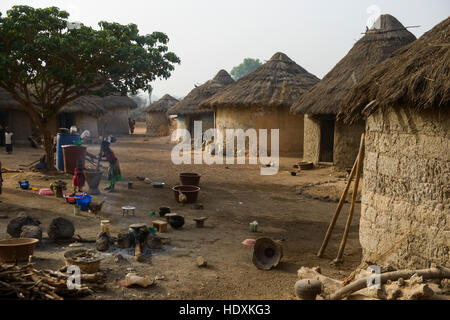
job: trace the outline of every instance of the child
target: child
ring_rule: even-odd
[[[2,173],[1,168],[2,170],[2,165],[0,161],[0,196],[2,193],[2,185],[3,181],[2,177]]]
[[[122,178],[122,177],[120,169],[119,162],[114,153],[109,147],[110,143],[106,141],[103,141],[102,146],[103,155],[109,163],[110,167],[109,166],[108,177],[108,184],[105,190],[110,192],[114,192],[115,190],[115,183],[123,179]]]
[[[6,151],[9,155],[10,154],[13,152],[13,148],[12,139],[13,133],[8,129],[10,128],[5,128],[5,141]]]
[[[86,180],[83,166],[82,161],[78,161],[77,163],[77,167],[75,169],[72,184],[73,182],[74,189],[74,193],[78,192],[82,192],[82,189],[85,184],[85,180]]]

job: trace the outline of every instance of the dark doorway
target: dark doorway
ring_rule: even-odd
[[[71,126],[75,125],[74,116],[72,113],[62,113],[60,114],[59,115],[59,128],[65,128],[70,129]]]
[[[319,162],[333,162],[334,137],[334,133],[335,123],[334,117],[331,119],[325,119],[321,120],[320,131],[321,129],[320,140],[320,145]]]
[[[8,127],[9,113],[9,112],[4,110],[0,110],[0,146],[3,146],[5,143],[5,128]]]

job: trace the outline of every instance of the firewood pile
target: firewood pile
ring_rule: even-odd
[[[47,270],[36,270],[31,263],[23,266],[14,265],[0,264],[0,299],[44,300],[62,300],[65,298],[74,298],[81,297],[93,294],[95,290],[100,288],[105,283],[105,276],[103,273],[87,274],[81,274],[81,288],[70,290],[67,285],[67,280],[70,275],[57,271]]]

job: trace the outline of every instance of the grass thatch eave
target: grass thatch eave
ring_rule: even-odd
[[[162,97],[162,98],[155,102],[144,108],[144,111],[148,113],[155,112],[166,112],[174,105],[180,101],[168,94],[167,94]]]
[[[16,110],[21,109],[19,102],[12,98],[11,94],[2,88],[0,88],[0,109],[5,109]]]
[[[257,106],[280,107],[290,106],[304,93],[319,81],[317,77],[309,73],[283,53],[278,52],[267,62],[225,89],[202,103],[200,108],[229,107],[246,107]]]
[[[377,65],[392,55],[394,51],[412,42],[416,39],[414,35],[407,30],[396,18],[390,15],[381,15],[373,28],[368,31],[336,65],[325,77],[308,92],[301,96],[299,100],[295,102],[291,109],[292,112],[299,114],[337,114],[339,110],[339,105],[352,88],[366,75],[370,73]]]
[[[436,108],[446,112],[450,112],[450,17],[440,23],[417,40],[398,51],[389,59],[385,61],[353,88],[349,94],[341,104],[339,118],[346,122],[351,123],[371,114],[377,109],[392,106],[404,107],[420,111],[426,109]]]
[[[136,102],[127,96],[117,95],[110,95],[102,98],[102,105],[103,107],[106,111],[115,109],[120,108],[125,108],[136,109],[138,106]]]
[[[102,106],[102,98],[97,96],[82,96],[64,106],[60,111],[66,113],[82,113],[87,114],[91,116],[96,117],[103,115],[105,111]]]
[[[204,101],[209,98],[221,91],[228,86],[235,82],[228,73],[224,70],[220,70],[214,78],[195,88],[183,99],[176,104],[168,110],[169,115],[189,115],[205,113],[211,113],[212,109],[209,108],[199,109],[199,105]]]

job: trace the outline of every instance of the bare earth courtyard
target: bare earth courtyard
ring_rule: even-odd
[[[86,299],[295,299],[293,287],[297,279],[297,270],[302,266],[310,267],[320,266],[323,274],[342,280],[361,263],[361,250],[358,238],[360,205],[357,205],[344,256],[344,264],[335,267],[328,264],[335,258],[343,230],[348,210],[348,203],[344,207],[323,259],[316,255],[336,206],[335,202],[311,198],[296,193],[297,187],[319,182],[337,180],[337,173],[330,168],[323,168],[301,172],[293,177],[290,173],[292,166],[299,161],[298,157],[280,158],[280,172],[274,176],[260,176],[260,165],[183,165],[177,166],[171,163],[170,153],[173,146],[168,137],[148,138],[143,135],[144,124],[139,123],[136,136],[130,137],[119,137],[117,142],[111,145],[120,162],[124,180],[118,184],[116,193],[104,193],[93,200],[107,199],[98,217],[83,211],[80,216],[74,216],[73,207],[55,196],[40,196],[36,191],[22,190],[18,187],[18,181],[28,179],[32,187],[47,188],[51,182],[62,178],[71,187],[71,176],[64,174],[50,176],[37,172],[5,173],[0,206],[0,215],[7,215],[10,219],[0,219],[0,239],[9,238],[6,228],[8,221],[19,213],[24,212],[41,221],[44,232],[44,244],[35,250],[34,261],[37,268],[57,270],[64,265],[63,253],[69,248],[67,244],[53,244],[47,238],[46,230],[52,219],[59,216],[69,218],[75,225],[75,232],[84,238],[95,239],[100,230],[100,219],[111,219],[111,232],[113,236],[127,231],[129,224],[141,222],[150,226],[152,220],[159,219],[159,215],[150,216],[152,209],[157,213],[160,206],[169,206],[172,211],[185,216],[186,223],[180,231],[170,228],[162,235],[170,239],[170,244],[164,245],[162,250],[155,250],[141,262],[136,262],[133,256],[120,252],[127,260],[117,263],[113,254],[119,251],[106,252],[100,268],[107,276],[107,290],[91,296]],[[270,271],[259,271],[252,263],[252,248],[240,244],[244,239],[263,237],[269,237],[276,240],[283,239],[283,259],[278,267]],[[180,172],[195,172],[201,174],[199,201],[205,207],[198,211],[188,204],[183,206],[175,201],[171,187],[178,184]],[[20,164],[28,164],[42,156],[43,150],[17,146],[11,156],[1,152],[2,165],[9,170],[18,170]],[[123,288],[115,282],[124,278],[130,268],[141,274],[160,279],[152,286],[145,289]],[[165,182],[165,188],[158,189],[136,179],[138,175],[152,180]],[[137,207],[135,216],[122,217],[121,208],[124,204]],[[205,228],[197,229],[192,218],[207,216]],[[208,261],[207,268],[198,268],[196,260],[199,255]],[[259,225],[257,234],[249,231],[249,223],[258,220]],[[87,150],[96,155],[100,145],[91,145]],[[128,181],[133,182],[133,190],[127,187]],[[106,185],[105,177],[101,183],[101,190]],[[94,247],[93,243],[84,247]]]

